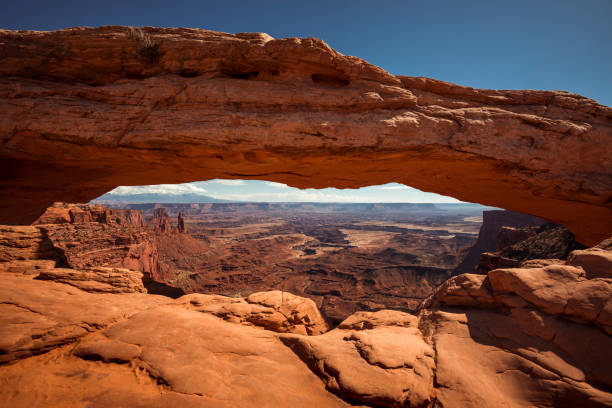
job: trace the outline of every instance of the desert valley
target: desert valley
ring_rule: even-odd
[[[612,109],[586,97],[561,91],[475,89],[423,77],[395,76],[358,58],[342,55],[317,38],[275,38],[263,33],[232,34],[198,29],[106,26],[43,32],[0,30],[0,388],[0,407],[436,407],[612,407]],[[461,199],[460,203],[188,202],[104,202],[104,194],[117,187],[214,180],[261,180],[304,188],[357,188],[395,182]]]
[[[277,289],[313,299],[325,317],[337,324],[354,312],[388,308],[411,311],[440,284],[451,276],[476,240],[482,219],[482,207],[473,205],[383,204],[251,203],[181,204],[128,204],[135,219],[144,220],[143,226],[127,222],[116,224],[82,223],[83,219],[96,219],[88,215],[74,223],[75,214],[107,210],[90,206],[77,206],[58,203],[43,214],[36,224],[41,224],[55,246],[60,247],[73,267],[110,266],[138,269],[152,280],[180,289],[185,293],[202,293],[232,296],[247,296],[254,292]],[[179,213],[183,224],[180,233],[178,227]],[[508,223],[523,221],[519,215]]]

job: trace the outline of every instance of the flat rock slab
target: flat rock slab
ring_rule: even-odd
[[[4,363],[44,352],[75,340],[91,332],[132,315],[142,310],[158,305],[171,302],[171,299],[161,296],[141,294],[100,294],[88,293],[68,285],[53,282],[33,280],[3,273],[0,288],[0,363]]]
[[[347,403],[325,390],[324,385],[297,356],[281,343],[274,333],[227,322],[214,316],[174,305],[157,307],[137,314],[106,329],[82,338],[74,348],[66,347],[56,349],[47,354],[19,361],[7,367],[0,367],[0,404],[28,407],[44,401],[60,405],[74,402],[75,406],[126,406],[172,408],[177,406],[196,407],[348,407]]]

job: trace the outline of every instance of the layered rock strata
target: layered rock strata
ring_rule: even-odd
[[[573,234],[563,226],[548,223],[537,227],[516,228],[502,227],[496,241],[496,252],[482,252],[480,261],[474,271],[485,274],[494,269],[518,267],[525,261],[539,259],[554,259],[565,260],[573,250],[585,248],[575,240]]]
[[[488,252],[493,252],[499,249],[498,242],[499,235],[504,227],[519,228],[534,226],[538,226],[546,222],[542,219],[525,214],[501,210],[491,210],[489,211],[483,211],[483,219],[477,240],[459,266],[455,270],[453,274],[472,273],[479,264],[482,254]]]
[[[115,26],[42,32],[1,30],[0,39],[0,169],[4,176],[0,184],[0,222],[31,223],[54,201],[85,202],[119,185],[172,183],[219,178],[265,179],[300,187],[356,187],[396,182],[454,197],[539,216],[567,226],[583,244],[594,244],[607,237],[612,229],[611,197],[612,191],[612,110],[584,97],[560,91],[501,91],[473,89],[427,78],[394,76],[360,59],[340,54],[319,39],[274,39],[267,34],[243,33],[234,35],[197,29],[147,28],[136,30]]]
[[[75,204],[59,202],[54,202],[32,225],[49,224],[72,224],[94,222],[102,223],[112,225],[117,225],[133,227],[145,227],[145,222],[140,211],[127,209],[112,209],[99,204]]]
[[[106,267],[130,269],[144,273],[149,278],[158,278],[160,273],[155,233],[147,228],[141,212],[137,210],[121,210],[108,208],[102,205],[55,203],[37,220],[34,226],[46,237],[49,246],[63,257],[61,265],[73,268],[85,268]]]
[[[85,269],[53,268],[41,270],[36,277],[36,279],[43,280],[49,280],[67,284],[89,292],[114,293],[147,293],[142,280],[143,276],[140,272],[119,268],[94,267]]]

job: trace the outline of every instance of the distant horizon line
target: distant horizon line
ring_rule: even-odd
[[[121,201],[92,200],[85,204],[174,204],[188,205],[191,204],[344,204],[342,205],[349,204],[428,204],[459,205],[475,205],[487,207],[494,207],[477,203],[465,202],[347,202],[337,201],[339,202],[326,201],[322,202],[316,201],[240,201],[226,200],[214,202],[210,201],[194,202],[143,202]]]

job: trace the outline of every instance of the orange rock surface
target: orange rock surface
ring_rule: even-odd
[[[72,224],[90,222],[97,222],[112,225],[116,225],[132,227],[142,227],[145,225],[144,220],[140,211],[121,209],[112,209],[99,204],[76,204],[57,202],[50,207],[33,223],[34,225],[47,224]]]
[[[462,408],[490,406],[583,407],[612,407],[612,336],[612,261],[610,240],[590,249],[571,252],[567,262],[530,261],[520,268],[492,270],[488,275],[466,274],[452,277],[423,302],[417,315],[391,310],[355,313],[329,332],[312,300],[277,291],[255,293],[246,298],[193,294],[176,299],[141,293],[109,293],[81,283],[78,270],[59,269],[59,279],[44,281],[38,275],[56,269],[36,251],[24,251],[28,245],[38,249],[38,240],[23,240],[26,230],[0,241],[6,253],[15,253],[22,259],[0,259],[0,405],[14,407],[50,406],[99,407],[133,406],[176,407],[345,407],[349,406]],[[108,279],[103,282],[121,291],[126,288],[124,279]],[[33,227],[13,227],[13,232],[24,228],[39,231]],[[93,269],[81,275],[91,279]]]
[[[220,178],[266,179],[301,187],[357,187],[393,181],[470,201],[535,215],[568,226],[580,242],[591,245],[607,237],[612,229],[612,110],[589,99],[561,91],[502,91],[474,89],[426,78],[394,76],[356,57],[344,56],[317,39],[277,39],[258,33],[229,34],[195,29],[146,28],[141,31],[116,27],[76,28],[52,32],[0,31],[0,171],[0,223],[31,223],[54,201],[84,202],[120,185],[171,183]]]

